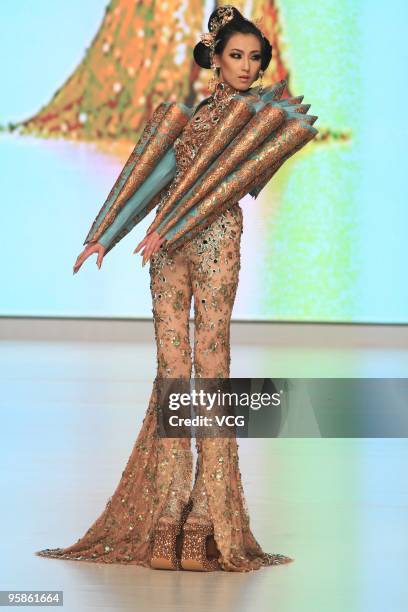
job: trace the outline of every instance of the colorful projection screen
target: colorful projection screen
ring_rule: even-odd
[[[0,4],[0,18],[3,25],[0,41],[3,86],[0,101],[0,146],[3,175],[2,238],[4,261],[1,271],[0,316],[151,317],[149,266],[142,268],[140,254],[131,254],[155,215],[151,213],[107,255],[99,271],[94,255],[75,276],[71,271],[89,228],[154,108],[163,100],[180,101],[192,107],[209,94],[207,84],[212,72],[197,67],[191,54],[216,4],[196,1],[72,0],[64,3],[24,1]],[[407,4],[399,0],[385,2],[317,0],[258,0],[234,3],[249,19],[263,18],[263,28],[273,46],[273,58],[264,78],[264,86],[286,78],[289,96],[304,96],[317,120],[318,136],[282,167],[255,201],[250,195],[241,200],[244,217],[240,278],[233,315],[235,320],[403,323],[408,322],[408,293],[406,279],[408,211],[405,200],[406,132],[399,103],[403,101],[407,87],[405,79]]]

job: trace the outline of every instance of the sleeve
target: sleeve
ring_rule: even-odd
[[[198,225],[205,228],[207,219],[211,216],[212,220],[234,203],[252,191],[257,195],[264,186],[288,158],[301,148],[317,135],[317,130],[307,122],[292,118],[285,123],[272,138],[267,139],[265,143],[243,161],[214,188],[197,203],[183,213],[177,211],[165,221],[162,227],[158,230],[160,235],[165,237],[167,248],[182,240],[187,232],[194,232]],[[313,121],[314,117],[310,116],[309,120]],[[169,248],[170,253],[175,248]]]
[[[160,200],[166,186],[173,179],[176,169],[175,157],[172,145],[189,119],[193,109],[180,103],[168,102],[162,102],[156,109],[147,124],[138,142],[122,170],[92,225],[89,231],[84,243],[101,241],[107,252],[142,219]]]
[[[220,119],[215,132],[211,134],[212,138],[207,140],[199,149],[190,166],[178,177],[177,184],[170,190],[153,222],[147,232],[157,231],[163,235],[161,231],[164,225],[176,215],[179,217],[198,201],[208,186],[205,179],[207,168],[219,170],[217,180],[223,177],[226,169],[223,164],[218,163],[221,155],[226,149],[227,145],[231,144],[229,151],[235,148],[235,154],[239,149],[245,154],[239,146],[239,135],[245,127],[251,131],[256,142],[261,142],[262,135],[257,132],[257,125],[252,125],[251,120],[256,112],[255,103],[238,95],[228,106],[228,110]],[[189,196],[193,196],[193,201],[187,207],[185,203]],[[229,167],[237,159],[236,155],[228,160]]]
[[[291,98],[277,102],[268,90],[266,97],[255,108],[256,114],[245,123],[236,137],[226,145],[202,174],[200,164],[200,154],[194,164],[199,175],[190,169],[190,176],[196,179],[192,187],[181,194],[176,194],[179,200],[173,201],[159,220],[156,229],[160,235],[166,239],[165,247],[172,252],[211,222],[232,204],[249,193],[255,198],[287,159],[304,146],[317,135],[318,131],[312,126],[318,116],[306,115],[311,105],[298,103],[303,97]],[[212,147],[212,142],[203,147],[205,157],[207,149]],[[223,138],[224,125],[220,125],[221,138]]]
[[[173,148],[171,148],[160,161],[138,190],[130,197],[126,204],[119,212],[114,220],[100,236],[98,242],[104,246],[107,253],[121,239],[126,235],[151,211],[153,207],[148,205],[153,201],[155,204],[157,199],[154,199],[157,194],[161,195],[164,189],[173,178],[176,172],[176,160]]]

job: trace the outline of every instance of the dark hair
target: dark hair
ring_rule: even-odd
[[[221,54],[225,48],[228,41],[234,33],[254,34],[259,40],[261,44],[261,69],[265,71],[271,61],[272,53],[272,47],[268,39],[264,36],[256,25],[252,22],[248,20],[234,7],[232,7],[234,17],[220,29],[216,37],[216,43],[214,53]],[[194,48],[193,53],[194,59],[200,67],[207,68],[211,68],[210,49],[200,41]],[[208,22],[208,28],[210,31],[210,25],[211,21],[217,14],[217,9],[212,12]]]

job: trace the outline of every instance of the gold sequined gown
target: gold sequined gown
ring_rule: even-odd
[[[157,433],[156,410],[158,399],[158,377],[190,378],[193,366],[195,377],[228,378],[230,374],[230,321],[238,283],[240,267],[240,244],[244,218],[238,201],[214,219],[195,236],[171,255],[162,249],[151,257],[150,268],[152,307],[157,349],[157,375],[142,426],[117,488],[100,516],[76,543],[69,547],[37,551],[41,556],[97,562],[133,564],[149,567],[155,527],[161,515],[179,518],[183,507],[190,502],[195,514],[212,520],[221,569],[227,571],[248,571],[291,561],[285,555],[264,553],[251,531],[250,522],[239,469],[238,444],[236,438],[196,438],[197,460],[193,485],[193,457],[190,438],[160,438]],[[179,176],[192,161],[200,146],[208,137],[217,109],[204,104],[187,124],[174,146]],[[194,346],[192,351],[189,340],[189,312],[194,297]]]

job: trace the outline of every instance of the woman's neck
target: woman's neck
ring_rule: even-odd
[[[225,94],[233,94],[237,93],[237,94],[249,92],[250,88],[243,90],[239,90],[235,88],[225,81],[220,80],[216,85],[216,89],[219,88],[224,91]]]

